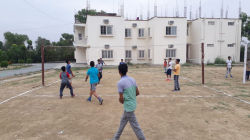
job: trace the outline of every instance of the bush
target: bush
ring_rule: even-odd
[[[207,65],[214,65],[214,63],[211,63],[209,59],[207,62]]]
[[[10,61],[8,61],[9,66],[11,64],[13,63]]]
[[[17,61],[19,62],[17,63],[23,64],[25,62],[23,61],[25,60],[21,59]]]
[[[182,64],[182,66],[191,66],[191,64],[189,63],[186,63]]]
[[[27,63],[29,64],[33,62],[33,60],[31,59],[27,59],[26,62]]]
[[[226,64],[226,62],[223,58],[217,57],[215,60],[215,64]]]
[[[2,61],[1,63],[1,67],[6,67],[7,69],[8,65],[8,62],[6,61]]]

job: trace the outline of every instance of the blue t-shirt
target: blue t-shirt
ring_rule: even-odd
[[[120,66],[122,64],[126,64],[124,62],[120,62]]]
[[[72,74],[70,70],[71,68],[72,67],[68,64],[67,63],[66,70],[69,74]]]
[[[91,76],[90,77],[90,84],[97,83],[99,82],[99,77],[98,76],[99,72],[97,68],[93,67],[92,67],[87,71],[87,75]]]

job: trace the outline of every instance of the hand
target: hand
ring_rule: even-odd
[[[85,82],[87,82],[87,79],[85,79]]]
[[[72,77],[75,77],[74,73],[73,75],[72,73]]]
[[[119,101],[122,105],[124,102],[124,100],[120,98],[119,97]]]

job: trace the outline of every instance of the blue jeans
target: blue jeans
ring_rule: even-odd
[[[246,71],[246,80],[249,80],[250,72],[250,71]]]
[[[63,91],[66,85],[70,90],[70,93],[72,97],[73,95],[73,89],[71,85],[68,83],[70,82],[66,83],[61,83],[60,90],[60,97],[64,96],[63,95]]]

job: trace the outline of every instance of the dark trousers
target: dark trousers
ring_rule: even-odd
[[[102,72],[99,72],[99,83],[102,78]]]
[[[174,90],[180,90],[179,81],[178,82],[179,76],[180,75],[174,75]]]
[[[73,95],[73,90],[72,86],[68,83],[61,83],[60,90],[60,97],[64,96],[63,95],[63,91],[66,85],[70,90],[70,93],[72,97]]]
[[[246,80],[249,80],[250,72],[250,71],[246,71]]]

